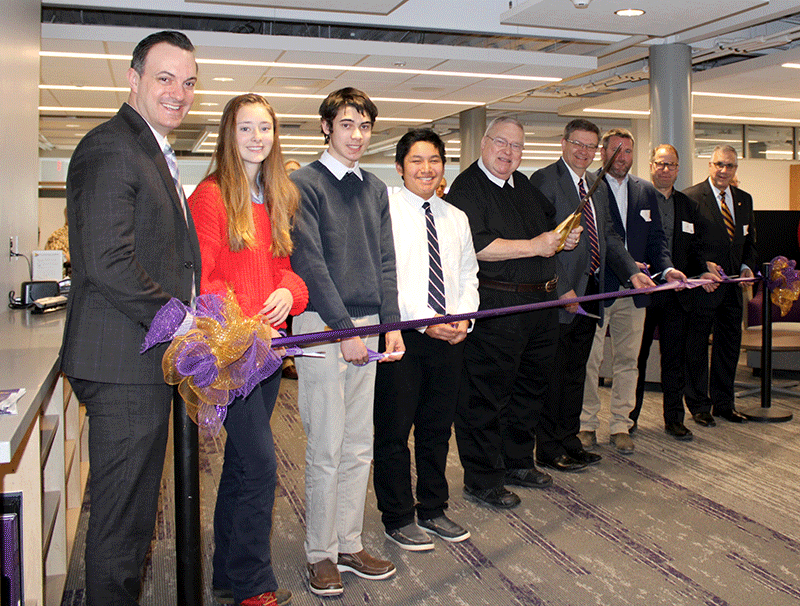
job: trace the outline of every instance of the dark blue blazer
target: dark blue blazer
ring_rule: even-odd
[[[628,203],[627,214],[623,222],[612,188],[608,185],[608,199],[609,211],[614,229],[626,244],[626,248],[635,261],[648,264],[650,273],[654,276],[673,266],[667,247],[659,211],[655,188],[649,183],[630,174],[627,185]],[[620,280],[614,272],[605,272],[605,292],[613,292],[620,288]],[[634,297],[634,302],[637,307],[645,307],[649,301],[648,295],[638,295]],[[610,306],[614,300],[606,300],[605,305]],[[608,183],[613,177],[606,175],[605,179]]]

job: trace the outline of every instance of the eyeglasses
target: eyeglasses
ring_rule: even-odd
[[[666,162],[651,162],[657,169],[666,170],[675,170],[679,167],[678,163]]]
[[[515,153],[521,153],[523,149],[524,145],[514,142],[510,142],[505,139],[501,137],[493,137],[486,135],[488,139],[490,139],[498,149],[505,149],[510,148]]]
[[[738,164],[731,163],[727,163],[716,161],[718,162],[712,162],[711,164],[717,168],[718,170],[727,169],[732,169],[737,168]]]
[[[598,144],[590,145],[583,143],[579,141],[571,140],[565,140],[569,143],[581,149],[592,151],[596,151],[598,148]]]

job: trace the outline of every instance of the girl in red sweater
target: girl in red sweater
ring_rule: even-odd
[[[297,314],[304,310],[309,299],[305,284],[291,269],[289,256],[292,251],[291,225],[299,203],[299,192],[286,174],[278,134],[278,123],[272,106],[260,95],[246,94],[231,99],[224,110],[209,175],[200,183],[189,199],[202,254],[201,292],[225,294],[231,287],[245,316],[257,316],[271,325],[273,336],[279,336],[275,329],[284,326],[288,313]],[[227,433],[223,468],[220,479],[214,519],[215,549],[213,561],[213,589],[218,602],[254,606],[271,606],[288,603],[292,594],[279,589],[271,566],[270,537],[276,480],[276,463],[270,419],[278,392],[281,374],[279,370],[259,384],[247,398],[237,398],[229,405],[224,423]]]

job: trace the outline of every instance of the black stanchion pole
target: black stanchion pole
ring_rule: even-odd
[[[741,411],[749,420],[759,422],[786,422],[792,419],[792,413],[783,408],[775,408],[771,406],[772,382],[772,313],[769,286],[770,263],[763,263],[762,270],[761,290],[763,299],[762,304],[762,337],[761,360],[761,407],[755,407]]]
[[[202,582],[201,559],[198,426],[186,415],[184,402],[176,392],[173,410],[175,500],[175,523],[177,594],[177,606],[198,606],[202,604]]]

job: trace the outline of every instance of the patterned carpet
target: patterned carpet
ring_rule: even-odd
[[[453,440],[448,471],[452,493],[449,514],[472,532],[471,540],[453,546],[438,540],[434,552],[407,553],[385,540],[371,487],[367,500],[364,539],[366,547],[395,561],[398,571],[392,579],[372,583],[346,573],[344,596],[322,599],[307,591],[303,555],[304,519],[303,465],[305,440],[296,406],[296,382],[284,380],[273,420],[278,458],[279,485],[274,516],[273,559],[278,581],[294,593],[294,605],[548,605],[747,606],[800,604],[800,398],[775,397],[772,404],[789,407],[796,415],[790,423],[733,425],[721,419],[714,429],[687,422],[696,439],[684,444],[663,434],[659,391],[648,390],[633,456],[616,455],[608,445],[608,427],[598,433],[602,464],[580,474],[554,474],[554,486],[546,490],[518,489],[523,505],[509,512],[499,512],[467,502],[462,495],[462,474]],[[162,504],[142,599],[143,606],[162,606],[175,603],[172,474],[170,462],[163,481]],[[221,441],[202,439],[201,476],[205,590],[204,605],[216,604],[210,594],[210,559],[213,549],[212,519],[215,485],[221,464]],[[83,606],[83,545],[87,515],[83,514],[62,605]],[[759,395],[740,399],[738,408],[759,405]],[[748,370],[740,366],[739,380],[754,381]],[[607,406],[609,388],[600,389]],[[787,382],[776,375],[775,384]]]

